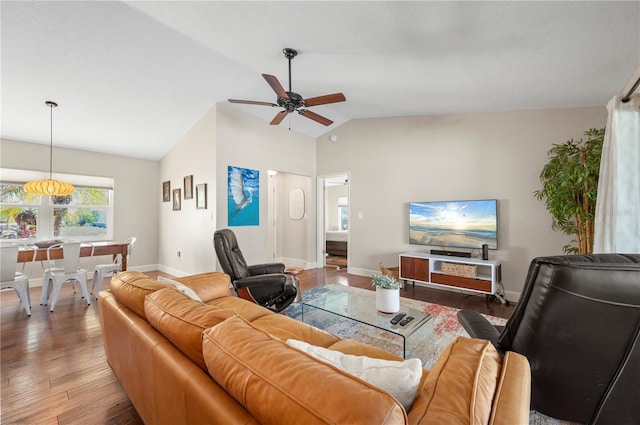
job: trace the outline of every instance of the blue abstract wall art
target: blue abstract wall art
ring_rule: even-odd
[[[228,226],[255,226],[259,225],[259,171],[232,166],[228,166]]]

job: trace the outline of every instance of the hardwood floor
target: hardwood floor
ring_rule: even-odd
[[[64,284],[54,313],[50,313],[47,306],[39,306],[40,288],[31,288],[32,316],[27,317],[14,290],[0,291],[0,358],[1,399],[0,422],[4,424],[86,425],[95,424],[143,424],[109,366],[104,355],[97,301],[88,306],[78,293],[74,295],[69,284]],[[487,308],[484,297],[471,296],[409,285],[401,291],[401,296],[466,309],[471,309],[501,317],[509,317],[513,310],[513,305],[508,307],[494,302]],[[344,269],[327,268],[307,270],[299,275],[302,291],[327,283],[333,283],[370,289],[370,278],[347,274]],[[151,276],[172,276],[159,272],[146,272]],[[105,279],[103,289],[109,289],[109,280]]]
[[[347,267],[347,257],[333,256],[332,257],[331,255],[326,258],[325,263],[328,266],[333,266],[342,269]]]

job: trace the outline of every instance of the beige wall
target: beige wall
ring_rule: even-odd
[[[605,107],[526,111],[353,120],[317,140],[317,171],[319,175],[350,171],[350,272],[364,275],[377,271],[380,260],[386,265],[398,265],[398,253],[409,251],[428,251],[432,247],[408,245],[408,202],[497,198],[499,202],[499,251],[490,251],[490,259],[501,259],[504,285],[510,299],[516,298],[521,290],[529,263],[534,256],[562,254],[562,246],[571,240],[551,230],[551,218],[542,203],[534,199],[533,191],[539,188],[539,174],[547,159],[547,152],[553,143],[561,143],[570,138],[580,138],[586,129],[606,125],[606,111]],[[336,142],[328,141],[331,134],[339,136]]]
[[[170,181],[172,191],[178,188],[182,189],[182,202],[180,211],[173,211],[173,202],[162,202],[161,191],[155,201],[155,205],[158,209],[160,218],[159,235],[159,262],[161,270],[178,276],[217,270],[212,240],[216,224],[216,145],[216,107],[214,106],[194,125],[160,162],[160,178],[156,185],[160,192],[163,181]],[[196,209],[195,185],[207,183],[208,201],[207,209]],[[184,199],[184,176],[193,175],[194,194],[192,199]]]
[[[159,162],[146,160],[54,147],[53,152],[54,163],[53,169],[64,173],[107,177],[114,178],[114,239],[123,241],[132,236],[137,236],[136,247],[129,264],[130,268],[145,270],[156,270],[158,261],[158,215],[157,202],[161,193],[159,181]],[[0,167],[41,171],[49,171],[49,146],[3,139],[0,146]],[[36,267],[33,277],[41,277],[41,271]],[[111,260],[101,258],[103,262]]]
[[[137,235],[139,241],[130,264],[135,268],[159,268],[178,275],[197,273],[217,269],[212,240],[213,230],[227,226],[227,165],[260,170],[260,226],[233,227],[246,258],[251,264],[271,260],[267,225],[267,169],[311,177],[307,190],[306,236],[298,229],[281,235],[282,256],[314,264],[316,252],[316,197],[315,176],[350,172],[350,272],[365,275],[376,273],[380,261],[389,266],[398,264],[398,253],[414,250],[428,251],[430,247],[408,245],[407,202],[416,201],[495,198],[499,200],[499,250],[490,252],[490,257],[503,262],[503,282],[510,299],[518,298],[529,262],[534,256],[560,254],[562,246],[571,239],[551,230],[551,219],[543,204],[533,198],[533,191],[540,187],[538,177],[552,143],[561,143],[570,138],[580,138],[585,129],[606,125],[605,107],[352,120],[317,140],[238,112],[224,105],[212,107],[160,162],[135,159],[54,147],[55,169],[69,173],[113,177],[115,182],[115,240]],[[0,166],[45,171],[48,166],[48,146],[2,140]],[[172,203],[161,202],[163,180],[171,180],[172,189],[183,186],[183,177],[194,175],[194,184],[208,183],[208,210],[195,210],[195,199],[182,201],[182,211],[172,211]],[[337,143],[327,140],[332,133],[338,135]]]
[[[227,228],[227,169],[228,165],[257,170],[260,172],[260,222],[258,226],[236,226],[232,227],[247,262],[253,264],[271,261],[269,254],[274,250],[268,246],[268,227],[266,222],[268,202],[267,203],[268,170],[272,170],[304,176],[315,176],[315,139],[287,129],[285,125],[271,126],[265,121],[242,113],[222,105],[218,105],[217,114],[217,155],[216,159],[217,177],[216,195],[217,199],[216,222],[217,228]],[[315,201],[308,212],[307,244],[313,252],[307,252],[308,261],[313,261],[315,254],[313,247],[315,242]],[[308,200],[315,200],[315,188],[309,188],[314,191],[309,195]],[[289,236],[284,234],[283,245],[287,245]],[[283,252],[289,252],[287,248],[283,247]]]

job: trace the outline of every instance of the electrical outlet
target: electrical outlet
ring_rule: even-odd
[[[181,251],[177,251],[177,257],[180,258],[181,256]]]

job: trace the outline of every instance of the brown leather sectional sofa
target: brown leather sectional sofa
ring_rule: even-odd
[[[530,369],[525,357],[509,352],[502,360],[489,341],[460,337],[444,352],[431,371],[424,370],[413,404],[408,412],[388,393],[286,344],[286,339],[295,339],[345,353],[390,360],[403,360],[390,353],[352,340],[341,340],[326,332],[229,295],[229,277],[221,273],[209,273],[176,279],[194,290],[204,303],[188,298],[173,287],[136,272],[122,272],[112,279],[111,290],[100,292],[99,303],[105,349],[108,361],[145,424],[454,424],[516,424],[529,423]]]

